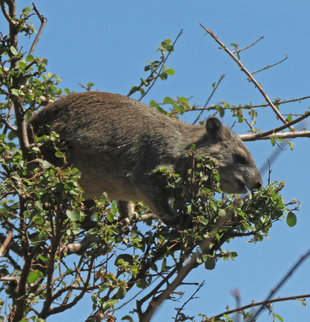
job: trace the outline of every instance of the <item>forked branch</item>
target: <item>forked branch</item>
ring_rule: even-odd
[[[214,34],[212,30],[205,28],[201,23],[200,25],[225,51],[238,65],[244,73],[248,76],[250,80],[258,89],[272,109],[279,119],[285,124],[287,123],[287,122],[278,109],[272,101],[268,96],[260,84],[256,80],[252,75],[241,62],[233,53],[233,52],[228,49],[223,42],[219,40],[219,38]]]

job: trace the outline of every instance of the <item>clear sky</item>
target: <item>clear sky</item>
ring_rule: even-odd
[[[258,1],[240,0],[147,0],[128,0],[101,1],[64,0],[43,1],[37,0],[36,4],[41,13],[49,19],[39,43],[35,54],[49,59],[49,70],[64,79],[61,86],[81,92],[80,83],[94,82],[97,90],[127,94],[131,86],[138,84],[147,60],[156,59],[155,48],[166,38],[175,38],[182,27],[184,32],[168,62],[168,66],[175,70],[175,74],[166,81],[158,83],[144,100],[147,104],[152,100],[161,101],[166,96],[175,97],[180,96],[193,97],[190,102],[203,105],[212,90],[211,85],[223,74],[227,74],[210,103],[214,103],[224,100],[231,104],[264,103],[263,97],[246,79],[235,64],[201,28],[199,23],[213,30],[225,44],[239,43],[241,47],[248,45],[263,35],[264,39],[241,55],[241,59],[251,72],[278,61],[288,55],[288,60],[270,70],[255,75],[271,98],[289,99],[310,95],[309,77],[310,65],[310,25],[309,20],[310,0],[262,0]],[[206,284],[198,294],[199,298],[191,302],[187,308],[188,312],[212,315],[224,311],[226,306],[235,307],[232,291],[238,288],[243,306],[254,300],[262,300],[299,257],[310,247],[310,195],[309,191],[310,171],[310,139],[296,139],[294,152],[287,149],[281,152],[277,160],[272,165],[271,179],[286,182],[283,194],[287,201],[293,198],[300,200],[302,206],[298,216],[298,225],[291,229],[283,222],[277,222],[270,232],[270,239],[256,245],[246,243],[246,239],[235,240],[223,248],[237,251],[239,255],[234,262],[219,261],[214,271],[196,269],[187,279],[187,283],[205,280]],[[286,296],[310,293],[310,258],[295,273],[276,296]],[[275,311],[287,321],[306,322],[310,320],[310,306],[304,307],[298,302],[287,302],[276,305]],[[49,319],[48,321],[84,321],[92,309],[86,300],[83,305]],[[269,141],[247,143],[259,167],[265,162],[273,150]],[[153,321],[167,321],[174,316],[177,303],[168,302],[160,308]],[[257,127],[266,130],[281,124],[272,113],[265,113],[257,121]],[[310,100],[292,105],[282,105],[281,112],[303,113],[310,105]],[[258,321],[272,321],[272,317],[264,313]],[[233,129],[240,134],[248,129],[238,125]],[[223,120],[228,126],[232,125],[232,119],[228,116]],[[31,1],[19,1],[19,6],[31,5]],[[262,176],[266,184],[267,173]],[[0,21],[0,31],[4,22]]]

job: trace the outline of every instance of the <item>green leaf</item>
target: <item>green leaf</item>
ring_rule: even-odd
[[[120,319],[124,321],[125,320],[126,320],[130,322],[133,322],[133,320],[131,316],[127,315],[125,316]]]
[[[151,100],[149,104],[150,107],[154,107],[158,106],[158,103],[156,101],[152,100]]]
[[[26,67],[27,66],[25,61],[24,60],[20,60],[19,62],[18,60],[18,64],[21,69],[24,70]]]
[[[279,321],[283,322],[283,318],[280,316],[276,314],[273,314],[273,317],[278,319]]]
[[[29,63],[33,61],[34,61],[34,59],[33,55],[28,55],[26,58],[26,62],[30,62]]]
[[[119,288],[116,294],[115,293],[115,298],[118,299],[123,299],[126,295],[126,290],[125,286],[123,286],[119,287]]]
[[[38,259],[39,259],[45,263],[48,261],[48,258],[45,257],[41,255],[38,255]]]
[[[29,7],[25,7],[22,11],[22,14],[27,15],[33,10]]]
[[[171,97],[166,96],[168,97],[165,97],[163,103],[166,104],[174,104],[175,103],[175,99],[174,101]]]
[[[287,216],[286,221],[289,227],[291,227],[295,226],[297,222],[297,218],[295,214],[293,212],[289,212]]]
[[[28,283],[32,284],[36,282],[36,280],[43,276],[42,272],[38,271],[39,270],[35,270],[31,272],[30,272],[27,278]]]
[[[74,210],[66,210],[66,214],[69,219],[73,221],[78,221],[83,218],[82,214],[80,213],[82,212],[76,209],[72,209]]]
[[[15,56],[19,55],[18,54],[18,53],[15,47],[13,46],[11,46],[10,49],[11,53]]]
[[[168,75],[174,75],[175,73],[175,71],[171,68],[170,68],[165,71]]]
[[[65,156],[65,154],[63,152],[59,151],[58,150],[55,154],[56,157],[59,158],[64,158]]]
[[[117,255],[116,261],[115,259],[114,265],[117,265],[117,263],[119,260],[123,260],[125,262],[129,263],[131,266],[133,263],[133,259],[131,255],[127,254],[122,254],[118,256]]]
[[[107,218],[110,223],[112,223],[113,222],[115,218],[113,213],[110,211],[107,213]]]
[[[161,272],[162,272],[166,269],[167,265],[167,260],[165,256],[162,262],[161,268]]]

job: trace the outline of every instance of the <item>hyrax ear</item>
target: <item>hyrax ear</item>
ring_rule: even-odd
[[[206,124],[206,128],[207,134],[212,136],[215,139],[221,139],[223,130],[223,125],[221,121],[218,118],[214,117],[209,117],[207,120]]]

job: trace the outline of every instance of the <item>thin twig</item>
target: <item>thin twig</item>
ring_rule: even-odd
[[[205,28],[201,23],[200,25],[225,51],[238,65],[244,73],[248,76],[251,81],[258,89],[270,106],[279,119],[285,124],[288,123],[271,100],[261,86],[252,75],[245,67],[241,62],[240,60],[236,58],[234,54],[225,46],[223,42],[220,41],[218,37],[214,34],[212,30]]]
[[[3,134],[6,134],[7,130],[8,129],[9,129],[14,132],[15,132],[18,130],[10,124],[7,120],[0,118],[0,122],[5,124],[4,131],[3,129]]]
[[[232,51],[233,54],[238,53],[244,50],[248,49],[253,46],[257,44],[258,42],[264,38],[264,36],[262,36],[253,43],[247,46],[240,49],[238,49],[234,51]]]
[[[178,265],[176,265],[173,269],[166,277],[162,279],[158,285],[156,285],[156,287],[144,297],[138,301],[137,302],[138,309],[139,307],[140,309],[143,304],[145,302],[151,297],[155,295],[160,288],[166,283],[168,282],[171,277],[175,274],[178,269]],[[141,309],[140,310],[141,312]]]
[[[90,279],[92,275],[92,271],[90,268],[87,273],[86,281],[85,282],[81,290],[80,294],[79,294],[76,296],[74,298],[70,303],[56,307],[52,308],[50,308],[47,314],[43,316],[42,314],[42,317],[45,318],[48,316],[62,312],[74,306],[77,302],[81,300],[87,291],[88,289]],[[94,261],[94,257],[90,259],[89,267],[92,267]]]
[[[181,307],[177,309],[176,317],[173,319],[176,321],[178,321],[179,314],[183,311],[184,307],[192,300],[195,299],[195,296],[205,284],[205,281],[202,281],[198,286],[194,293],[189,297],[187,301],[185,301]]]
[[[231,106],[230,109],[231,110],[251,109],[256,108],[265,107],[269,107],[269,104],[258,104],[256,105],[251,105],[235,106]],[[292,99],[281,101],[279,101],[275,100],[274,103],[275,105],[279,105],[296,102],[299,102],[303,100],[310,99],[310,96],[306,96],[300,98]],[[199,111],[203,110],[208,111],[214,110],[216,109],[215,106],[212,106],[208,107],[193,107],[193,109],[189,110],[185,110],[184,113],[194,111],[192,110]]]
[[[287,273],[280,281],[270,292],[270,293],[265,300],[261,305],[260,309],[256,312],[250,322],[255,321],[255,320],[263,310],[265,308],[265,304],[269,301],[270,301],[273,296],[286,282],[297,269],[310,255],[310,249],[308,249],[306,253],[302,255],[299,259]]]
[[[253,126],[255,122],[255,118],[254,116],[253,120],[251,124],[246,117],[244,115],[242,111],[240,111],[240,114],[242,118],[246,123],[252,131],[252,132],[256,132],[254,126]]]
[[[154,79],[152,83],[139,99],[140,102],[148,93],[154,85],[162,71],[166,62],[168,59],[171,53],[171,51],[170,50],[167,54],[167,55],[162,62],[162,65],[159,71]],[[182,28],[174,41],[172,45],[174,47],[176,43],[182,34],[183,33],[183,29]]]
[[[281,297],[271,300],[267,301],[269,302],[264,301],[253,303],[234,309],[223,312],[215,316],[213,316],[207,319],[206,321],[214,321],[225,315],[229,315],[238,312],[243,311],[250,308],[262,305],[270,304],[272,303],[284,301],[301,299],[310,297],[310,294],[306,294],[302,295],[285,297]]]
[[[267,69],[269,69],[277,65],[282,63],[283,62],[288,59],[288,57],[286,54],[285,58],[273,64],[265,66],[265,67],[256,71],[250,73],[253,75],[253,74],[258,73]]]
[[[218,81],[214,87],[209,97],[203,107],[204,108],[206,108],[209,103],[211,99],[218,87],[221,82],[226,75],[224,74],[223,74]],[[201,110],[201,111],[197,117],[194,121],[193,124],[196,124],[197,120],[198,121],[202,114],[204,110]]]

